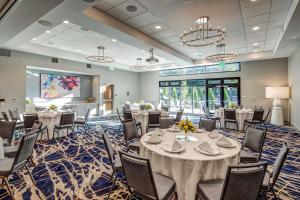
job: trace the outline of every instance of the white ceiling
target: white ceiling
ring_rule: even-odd
[[[210,23],[214,26],[226,27],[226,43],[227,51],[238,53],[238,61],[269,58],[287,56],[287,51],[278,54],[277,48],[281,48],[280,42],[290,18],[298,4],[300,0],[258,0],[254,2],[247,0],[191,0],[187,1],[181,0],[99,0],[92,4],[87,3],[82,0],[54,0],[48,5],[37,0],[28,0],[19,2],[19,6],[14,11],[15,15],[7,17],[6,21],[0,23],[0,47],[18,50],[88,63],[86,56],[97,54],[96,46],[106,46],[105,55],[114,57],[116,62],[112,64],[105,64],[104,66],[129,70],[127,66],[135,64],[138,57],[147,58],[149,48],[154,47],[156,56],[160,59],[160,64],[154,69],[189,66],[203,62],[203,58],[216,52],[215,46],[196,48],[186,47],[180,44],[179,35],[185,30],[189,30],[195,18],[206,15],[210,17]],[[36,22],[40,19],[47,20],[53,23],[53,27],[44,27]],[[137,6],[136,12],[129,12],[126,8],[130,5]],[[26,13],[26,19],[23,12],[32,8],[38,12]],[[253,32],[253,26],[260,26],[259,30]],[[71,22],[68,25],[61,22],[67,19]],[[161,25],[162,29],[155,29],[156,25]],[[116,38],[118,42],[112,42],[112,38]],[[288,45],[283,48],[288,49]]]

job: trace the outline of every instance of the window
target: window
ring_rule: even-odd
[[[174,76],[187,75],[202,74],[213,73],[232,72],[240,71],[240,63],[236,62],[238,63],[221,63],[214,65],[203,66],[199,66],[184,68],[172,69],[166,70],[162,70],[158,73],[160,73],[160,77]]]

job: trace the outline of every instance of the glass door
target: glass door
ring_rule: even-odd
[[[176,111],[180,110],[180,91],[181,87],[170,87],[170,111],[173,112],[178,112]]]
[[[220,107],[222,106],[221,103],[221,87],[219,86],[207,86],[207,103],[209,111],[214,112],[215,109]]]
[[[205,112],[204,108],[206,107],[206,87],[204,86],[194,86],[193,89],[193,114],[204,114]]]
[[[239,105],[239,97],[238,90],[239,92],[238,86],[232,86],[224,85],[223,87],[224,97],[223,101],[224,105],[224,107],[231,107],[228,105],[232,104],[237,105],[235,106]]]

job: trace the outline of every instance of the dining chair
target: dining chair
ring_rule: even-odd
[[[245,119],[244,122],[243,129],[244,131],[246,126],[247,127],[250,125],[257,125],[257,124],[259,125],[263,123],[264,111],[263,109],[258,109],[260,110],[254,110],[254,112],[251,120]]]
[[[266,172],[262,186],[262,189],[266,198],[266,193],[268,192],[272,192],[273,196],[274,196],[275,200],[277,200],[277,198],[276,194],[274,190],[274,187],[279,176],[282,168],[289,152],[290,151],[290,147],[288,143],[286,142],[284,142],[277,156],[272,168],[273,168],[272,172]]]
[[[224,109],[224,128],[227,129],[227,126],[225,126],[229,123],[231,123],[232,125],[232,123],[236,125],[236,130],[238,130],[238,123],[236,117],[236,110],[234,109]]]
[[[246,132],[245,137],[245,138],[242,145],[242,149],[240,153],[240,162],[244,163],[245,162],[257,162],[260,160],[263,148],[266,135],[266,129],[261,128],[257,128],[249,127]]]
[[[10,144],[11,144],[13,138],[16,122],[12,121],[0,121],[0,136],[2,139],[6,139],[9,145]]]
[[[116,184],[117,179],[120,172],[122,172],[122,167],[119,155],[114,153],[114,151],[111,142],[106,134],[103,133],[102,136],[103,141],[107,152],[110,163],[113,171],[110,178],[110,182],[113,181],[113,184],[112,184],[109,192],[108,195],[107,199],[109,199],[110,196],[113,188]]]
[[[161,113],[157,111],[149,111],[148,119],[147,132],[148,132],[156,128],[159,128],[159,121]]]
[[[132,119],[135,123],[138,130],[140,130],[142,136],[142,125],[140,121],[136,121],[132,116],[132,114],[130,110],[129,112],[127,111],[123,111],[123,117],[121,116],[119,111],[117,107],[116,109],[118,116],[119,119],[122,124],[125,122],[123,121],[132,121]],[[126,118],[125,117],[124,113],[127,112]]]
[[[74,125],[74,113],[72,112],[63,112],[61,115],[61,117],[59,125],[55,125],[54,127],[53,134],[53,139],[55,135],[56,132],[58,134],[58,138],[59,137],[61,129],[62,130],[67,130],[67,136],[69,133],[69,129],[73,130],[74,126],[73,123]]]
[[[86,133],[88,129],[88,125],[87,124],[91,109],[90,111],[90,108],[89,108],[86,113],[84,118],[78,118],[74,120],[74,128],[76,128],[78,130],[79,127],[83,128],[84,132]]]
[[[161,110],[163,110],[167,112],[169,112],[169,106],[161,106]]]
[[[206,200],[256,200],[260,192],[260,190],[267,167],[267,162],[261,162],[259,163],[253,163],[235,166],[229,166],[224,180],[218,180],[220,179],[215,180],[203,181],[199,182],[197,186],[197,199]]]
[[[200,130],[201,128],[205,128],[207,132],[208,131],[212,131],[216,129],[216,120],[212,119],[208,119],[200,118],[199,125]]]
[[[25,130],[24,127],[24,122],[22,122],[19,114],[18,109],[8,109],[11,119],[11,120],[16,122],[15,130],[20,132],[24,130]]]
[[[218,121],[219,128],[221,128],[221,118],[217,116],[214,116],[214,115],[210,113],[209,108],[205,106],[202,107],[202,108],[204,112],[204,116],[200,116],[200,120],[202,118],[213,120],[215,120],[217,124]]]
[[[175,124],[175,121],[173,117],[161,117],[159,120],[159,128],[162,129],[166,129]]]
[[[36,186],[35,182],[32,176],[28,167],[27,168],[27,164],[31,159],[32,154],[35,142],[38,135],[38,131],[35,131],[30,133],[23,136],[22,138],[17,152],[15,158],[5,158],[0,160],[0,179],[2,179],[7,188],[10,195],[13,200],[14,196],[8,181],[9,176],[13,174],[17,174],[18,176],[18,171],[19,171],[25,168],[27,171],[33,184]]]
[[[170,178],[154,172],[152,170],[150,162],[148,159],[144,159],[137,156],[134,156],[127,153],[119,152],[123,169],[124,174],[126,179],[128,189],[132,196],[130,197],[135,197],[147,200],[153,199],[160,200],[166,200],[170,199],[175,196],[177,200],[176,185],[175,181]]]
[[[127,149],[127,151],[132,150],[138,151],[139,152],[140,147],[140,143],[138,133],[138,131],[135,123],[134,120],[129,120],[131,121],[124,121],[123,124],[123,128],[125,141]]]
[[[4,121],[9,121],[9,119],[6,112],[2,112],[1,114],[2,114]]]
[[[180,110],[176,112],[175,123],[179,123],[181,121],[184,110],[182,110],[184,109]]]
[[[26,132],[29,132],[33,130],[33,126],[37,126],[38,123],[40,126],[39,131],[39,133],[41,136],[42,139],[44,133],[46,133],[48,140],[50,139],[48,127],[41,122],[39,122],[39,119],[37,114],[25,114],[23,115],[24,127]]]
[[[270,115],[271,109],[272,108],[270,108],[266,109],[266,110],[265,114],[266,113],[263,118],[262,122],[266,128],[267,128],[266,124]]]

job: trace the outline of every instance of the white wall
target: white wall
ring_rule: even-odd
[[[289,57],[288,61],[289,71],[288,69],[289,80],[289,84],[291,88],[290,111],[291,109],[291,122],[299,131],[300,129],[300,80],[300,48],[299,48]]]
[[[100,75],[100,85],[109,84],[114,84],[115,90],[115,98],[114,105],[120,107],[123,102],[127,100],[132,102],[139,100],[139,77],[138,73],[120,70],[114,70],[112,71],[105,67],[95,66],[93,65],[91,69],[86,68],[86,64],[67,60],[59,59],[59,63],[52,63],[50,57],[43,56],[20,52],[13,51],[11,57],[0,57],[0,99],[5,97],[6,101],[5,104],[0,107],[0,111],[7,111],[8,108],[18,108],[21,112],[24,111],[26,94],[26,66],[31,66],[36,67],[47,68],[51,70],[63,70],[67,72],[71,72],[94,75]],[[19,102],[12,102],[13,98],[17,98]],[[129,91],[129,97],[125,94]]]
[[[272,99],[265,99],[265,86],[288,86],[288,58],[279,58],[277,59],[261,60],[257,61],[241,62],[241,71],[239,72],[222,73],[202,74],[181,76],[165,77],[159,77],[159,72],[148,72],[140,73],[140,79],[143,84],[141,84],[139,93],[141,98],[144,98],[145,101],[155,102],[158,103],[159,99],[159,91],[158,80],[175,80],[198,79],[216,78],[225,77],[241,77],[241,104],[247,107],[251,107],[254,105],[261,105],[265,107],[272,107]],[[288,104],[286,100],[283,101],[285,120],[288,120]]]

